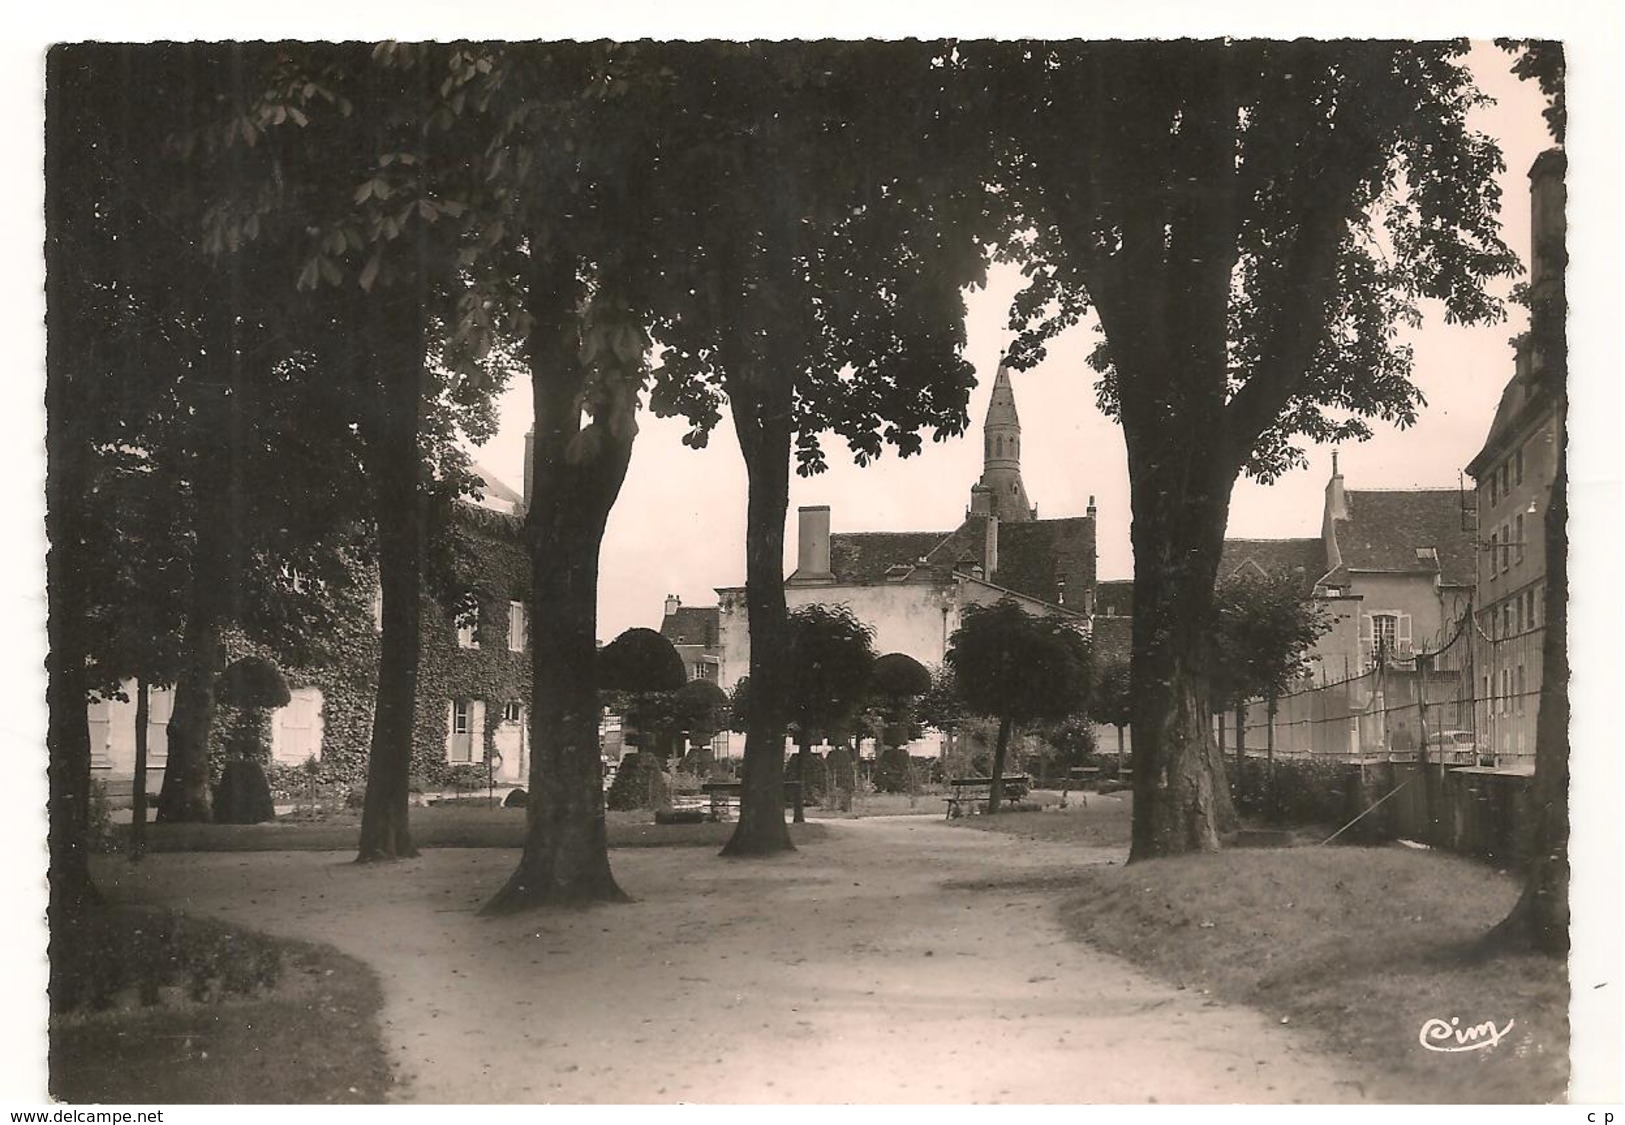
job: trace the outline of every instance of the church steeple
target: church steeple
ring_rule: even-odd
[[[1012,522],[1029,521],[1036,518],[1036,510],[1029,503],[1020,474],[1020,423],[1006,365],[1001,361],[995,378],[984,423],[984,468],[980,480],[972,487],[970,514],[995,516],[1002,521]]]

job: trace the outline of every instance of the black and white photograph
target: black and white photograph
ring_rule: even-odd
[[[1094,25],[1084,12],[763,22],[630,4],[564,19],[359,19],[64,22],[21,49],[13,287],[24,340],[6,407],[13,496],[14,797],[9,1108],[122,1107],[139,1123],[187,1106],[773,1106],[1618,1105],[1621,1101],[1620,619],[1618,13],[1463,6],[1345,27],[1255,7]]]

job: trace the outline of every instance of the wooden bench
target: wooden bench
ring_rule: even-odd
[[[974,809],[977,803],[991,800],[992,777],[968,777],[948,780],[952,795],[945,798],[947,820],[965,814],[965,804]],[[1026,796],[1032,781],[1027,775],[1013,775],[1003,778],[1002,799],[1008,801],[1019,801]]]
[[[737,781],[710,781],[702,783],[701,789],[708,799],[708,819],[714,823],[728,819],[729,812],[739,806],[744,783]],[[787,807],[792,804],[801,782],[787,779],[784,784],[784,802]]]
[[[1087,786],[1094,784],[1098,781],[1099,767],[1082,766],[1069,768],[1068,777],[1063,783],[1060,806],[1064,808],[1068,807],[1070,794],[1075,791],[1078,795],[1081,806],[1087,808]]]

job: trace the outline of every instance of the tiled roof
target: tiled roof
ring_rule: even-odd
[[[1323,540],[1317,537],[1297,539],[1228,539],[1224,541],[1218,575],[1221,582],[1242,571],[1252,571],[1255,567],[1264,574],[1292,574],[1302,578],[1303,593],[1308,594],[1327,570]]]
[[[488,469],[477,463],[470,463],[470,470],[478,479],[477,491],[469,497],[476,505],[487,509],[511,513],[519,506],[523,504],[523,496],[501,481]]]
[[[1098,583],[1095,590],[1095,613],[1099,615],[1128,618],[1132,616],[1133,608],[1133,579],[1119,579],[1117,580],[1105,580]]]
[[[1092,620],[1092,632],[1091,636],[1094,662],[1097,670],[1112,661],[1129,662],[1132,646],[1132,620],[1131,616],[1097,617]]]
[[[831,534],[831,569],[838,584],[862,585],[882,583],[888,580],[888,571],[895,567],[913,568],[949,535],[943,532],[860,532]]]
[[[700,645],[711,649],[719,644],[719,608],[715,606],[707,607],[679,607],[665,617],[660,628],[660,634],[674,645]]]
[[[988,578],[991,582],[1050,604],[1061,604],[1068,595],[1079,608],[1095,577],[1095,521],[1087,516],[1001,524],[998,529],[998,557],[995,572]]]
[[[1436,569],[1431,557],[1418,558],[1417,549],[1434,548],[1437,552],[1437,567],[1445,584],[1470,585],[1476,578],[1476,542],[1474,532],[1463,529],[1461,494],[1455,489],[1347,491],[1348,519],[1336,521],[1334,529],[1343,564],[1351,571],[1417,572]]]

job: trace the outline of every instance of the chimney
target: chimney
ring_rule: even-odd
[[[1326,487],[1326,497],[1325,506],[1326,518],[1334,520],[1346,520],[1349,514],[1343,478],[1338,467],[1338,453],[1335,449],[1332,454],[1332,474]]]
[[[680,597],[674,594],[668,594],[665,599],[664,616],[668,618],[674,615],[681,605]]]
[[[1086,511],[1086,519],[1095,520],[1097,513],[1095,496],[1090,494]]]
[[[524,452],[522,486],[522,511],[528,511],[529,501],[533,488],[534,462],[534,429],[527,430],[524,441]]]
[[[987,518],[986,525],[984,562],[984,573],[989,582],[993,581],[998,565],[998,540],[999,520],[997,516],[991,515]]]
[[[798,508],[798,563],[796,572],[790,577],[793,582],[834,582],[831,571],[830,506],[803,506]]]

